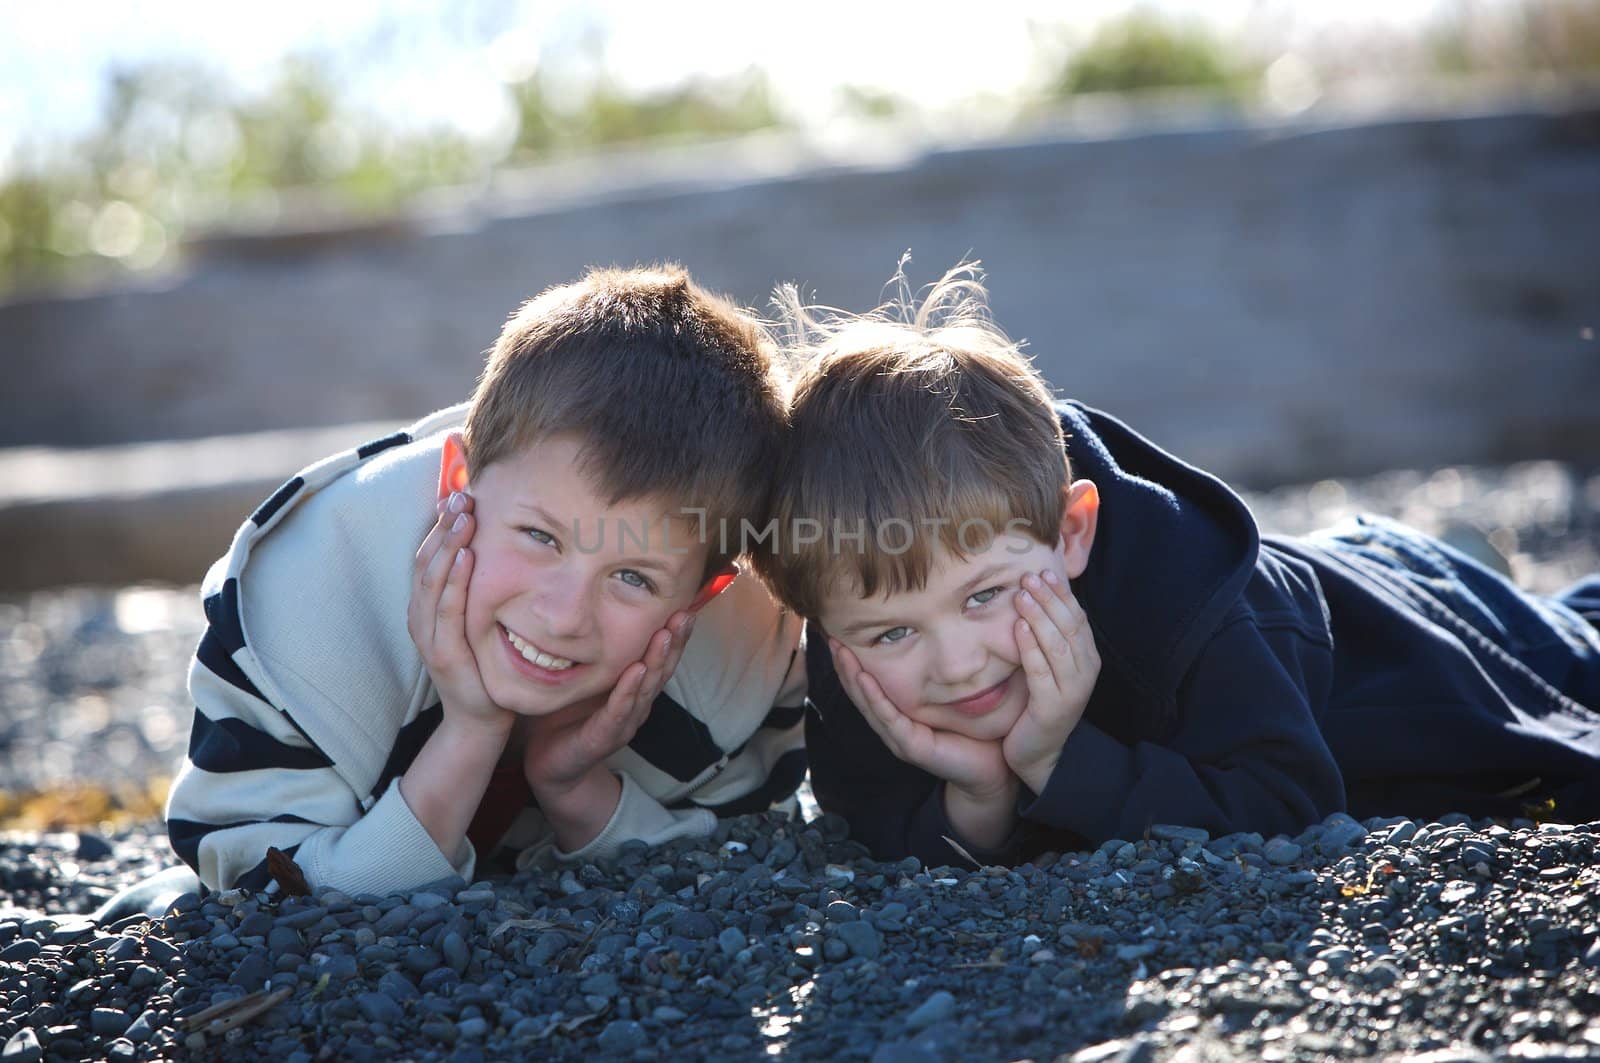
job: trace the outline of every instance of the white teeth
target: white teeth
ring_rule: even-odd
[[[574,662],[570,660],[552,656],[541,651],[506,627],[505,630],[509,640],[524,658],[540,667],[555,671],[564,670],[573,666]]]

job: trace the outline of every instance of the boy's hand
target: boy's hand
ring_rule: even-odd
[[[1022,589],[1013,600],[1019,615],[1014,628],[1030,695],[1027,707],[1001,745],[1006,763],[1036,794],[1043,791],[1069,735],[1082,717],[1095,685],[1101,664],[1088,620],[1065,580],[1048,570],[1040,576],[1025,575]]]
[[[984,848],[997,848],[1014,829],[1018,780],[1004,760],[999,741],[982,741],[946,731],[935,730],[905,715],[889,700],[874,677],[867,673],[851,650],[831,638],[829,645],[843,689],[894,756],[946,781],[943,801],[947,818],[961,837]]]
[[[527,718],[523,763],[525,778],[557,835],[558,842],[567,852],[581,847],[599,833],[614,811],[620,786],[603,761],[627,745],[648,716],[651,706],[676,668],[693,629],[694,615],[681,610],[650,638],[643,659],[626,667],[603,707],[596,711],[577,704],[545,716]]]
[[[440,695],[444,717],[453,724],[502,731],[508,736],[516,716],[493,703],[485,690],[474,654],[468,644],[465,627],[465,603],[474,559],[469,545],[475,530],[472,498],[458,491],[440,502],[438,519],[415,556],[411,594],[407,615],[407,629]]]
[[[947,731],[935,730],[903,714],[888,698],[874,677],[865,670],[851,650],[832,638],[828,643],[843,690],[859,708],[868,724],[897,758],[913,765],[974,796],[993,795],[1015,782],[1002,754],[999,741],[982,741]]]

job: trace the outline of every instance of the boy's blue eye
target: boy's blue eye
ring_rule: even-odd
[[[992,600],[1002,592],[1003,588],[999,587],[991,587],[975,593],[969,597],[968,604],[982,605]]]
[[[653,583],[641,574],[634,570],[622,570],[617,575],[624,583],[630,586],[654,592],[655,588]]]
[[[873,641],[878,644],[893,644],[901,641],[911,633],[909,627],[902,625],[890,629],[877,636]]]
[[[556,545],[554,537],[542,530],[537,528],[528,528],[524,530],[534,541],[544,545]]]

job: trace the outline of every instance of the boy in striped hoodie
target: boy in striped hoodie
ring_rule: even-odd
[[[527,302],[504,326],[470,402],[302,471],[250,516],[202,590],[209,624],[190,671],[197,710],[187,759],[171,791],[166,817],[174,850],[210,889],[269,887],[268,847],[290,854],[311,884],[356,893],[392,893],[522,865],[543,845],[565,859],[595,859],[633,838],[653,844],[711,830],[717,816],[761,809],[791,794],[803,775],[801,627],[754,578],[741,576],[720,529],[760,514],[783,426],[782,386],[770,342],[754,319],[672,267],[596,271]]]

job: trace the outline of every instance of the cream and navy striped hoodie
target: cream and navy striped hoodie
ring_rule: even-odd
[[[189,686],[197,708],[186,760],[171,790],[166,815],[173,848],[209,888],[267,888],[266,849],[274,846],[293,857],[311,884],[354,893],[395,893],[454,878],[472,881],[479,856],[465,839],[455,853],[442,853],[404,801],[397,782],[443,716],[438,694],[405,628],[413,558],[434,519],[443,435],[462,424],[464,405],[427,417],[410,428],[318,462],[288,481],[240,527],[227,554],[209,570],[202,591],[208,624],[190,669]],[[800,621],[778,607],[757,579],[744,574],[701,612],[680,664],[630,745],[607,761],[624,781],[618,809],[598,837],[566,859],[594,859],[635,838],[654,845],[679,836],[710,833],[717,816],[757,811],[791,795],[805,771],[802,725],[805,683]],[[496,846],[497,856],[527,858],[552,841],[536,806],[523,809]]]

